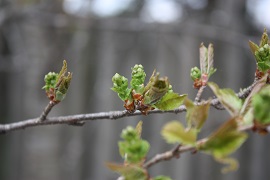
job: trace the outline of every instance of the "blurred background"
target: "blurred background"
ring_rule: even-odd
[[[66,99],[52,110],[49,116],[55,116],[118,110],[123,110],[123,104],[116,94],[110,90],[112,77],[116,72],[130,78],[131,68],[136,64],[142,64],[149,78],[155,68],[164,76],[168,76],[175,92],[188,93],[193,100],[197,92],[192,88],[193,84],[189,76],[190,69],[195,66],[199,66],[199,46],[201,42],[214,44],[215,52],[215,67],[219,70],[210,78],[222,87],[229,87],[237,91],[251,84],[254,78],[255,61],[248,47],[248,39],[258,43],[264,28],[270,29],[270,0],[109,0],[0,0],[0,124],[19,121],[39,116],[48,102],[42,87],[44,75],[51,71],[59,72],[63,60],[67,59],[69,71],[73,72],[73,79]],[[151,143],[149,158],[174,147],[165,143],[160,134],[161,127],[170,120],[179,120],[184,121],[185,114],[164,114],[123,118],[115,121],[105,120],[87,122],[83,127],[60,125],[36,127],[0,135],[0,180],[7,180],[113,180],[119,176],[105,167],[104,162],[122,162],[118,150],[117,144],[122,129],[129,125],[136,125],[139,120],[143,120],[143,137]],[[228,180],[239,180],[270,179],[270,148],[269,137],[250,133],[250,138],[233,156],[239,160],[240,166],[238,171],[224,175],[220,173],[222,166],[210,156],[199,153],[195,155],[188,153],[183,154],[180,159],[160,163],[150,168],[151,175],[167,175],[176,180],[207,180],[211,179]],[[202,133],[202,137],[206,136],[229,117],[228,113],[211,108],[211,114]],[[208,88],[203,95],[204,99],[212,95]]]

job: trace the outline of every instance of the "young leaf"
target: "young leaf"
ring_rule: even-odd
[[[218,158],[220,157],[215,157],[215,160],[220,163],[225,164],[226,166],[222,168],[221,172],[224,174],[228,173],[229,172],[236,171],[238,169],[239,165],[237,160],[233,158],[229,157],[224,157]]]
[[[201,43],[200,48],[200,69],[202,74],[206,74],[207,73],[208,65],[208,59],[207,61],[208,57],[208,51],[206,47],[205,47],[203,43]]]
[[[254,116],[253,109],[251,106],[250,109],[249,107],[247,111],[245,111],[245,112],[242,116],[242,123],[241,121],[242,124],[240,125],[253,125]]]
[[[214,58],[213,60],[214,55],[214,51],[213,44],[210,43],[208,47],[208,64],[207,69],[207,73],[210,77],[210,71],[212,71],[211,74],[215,73],[213,72],[214,70],[213,71]]]
[[[259,49],[259,46],[258,45],[251,41],[249,41],[249,45],[253,55],[255,56],[255,52]]]
[[[170,177],[166,176],[158,176],[153,179],[154,180],[172,180]]]
[[[154,71],[148,83],[145,88],[143,93],[144,97],[144,104],[147,105],[152,105],[159,101],[168,91],[169,89],[169,84],[168,79],[167,77],[159,78],[159,73],[156,73],[156,71]]]
[[[211,153],[216,157],[224,157],[229,155],[234,152],[234,151],[240,147],[247,137],[247,134],[243,132],[238,131],[237,129],[237,125],[236,118],[233,118],[223,124],[217,131],[212,134],[209,138],[200,148],[200,149]]]
[[[259,46],[261,47],[265,45],[266,43],[267,45],[269,40],[268,36],[267,31],[265,28],[261,38],[260,45]]]
[[[173,121],[168,123],[163,127],[163,128],[161,132],[162,135],[165,140],[169,143],[179,143],[193,145],[195,144],[197,136],[197,130],[195,129],[184,129],[183,125],[179,122],[177,121]]]
[[[243,126],[244,125],[252,125],[253,123],[254,115],[253,111],[252,100],[254,96],[255,95],[265,86],[267,78],[267,75],[265,75],[259,80],[253,88],[251,92],[245,100],[242,107],[240,112],[240,116],[244,117],[242,119]]]
[[[187,120],[188,128],[194,128],[198,130],[199,131],[202,127],[208,116],[208,113],[210,105],[210,101],[207,101],[207,103],[200,105],[194,105],[192,101],[187,98],[186,98],[184,102],[185,105],[187,109],[186,120]]]
[[[106,163],[106,166],[113,171],[114,171],[118,173],[126,179],[124,180],[147,180],[147,171],[144,169],[136,165],[126,165],[110,163]]]
[[[139,137],[141,137],[142,130],[142,126],[143,122],[141,121],[140,120],[136,126],[136,129],[135,129]]]
[[[252,99],[252,103],[254,110],[254,116],[257,123],[264,125],[270,124],[270,110],[269,112],[270,106],[270,85],[268,85],[264,87],[259,93],[254,95]]]
[[[228,156],[236,150],[243,144],[247,137],[247,134],[243,132],[238,131],[237,128],[237,124],[236,120],[237,118],[235,117],[224,123],[217,131],[212,134],[206,142],[198,146],[198,150],[199,149],[205,152],[213,155],[215,159],[221,159],[226,160],[227,156]]]
[[[162,97],[160,101],[159,101],[155,104],[153,105],[157,108],[161,110],[173,110],[177,108],[181,105],[183,104],[183,102],[187,95],[186,94],[182,95],[180,95],[176,93],[172,92],[168,92],[167,94]]]
[[[233,90],[229,89],[219,89],[219,88],[216,83],[210,82],[208,84],[209,86],[217,97],[221,103],[229,113],[233,116],[239,115],[242,105],[242,100],[236,96],[236,95]]]

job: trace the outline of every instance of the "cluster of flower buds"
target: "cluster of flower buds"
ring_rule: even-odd
[[[128,112],[132,113],[138,110],[145,114],[150,110],[154,109],[154,104],[158,102],[169,90],[171,87],[168,81],[167,77],[160,78],[158,73],[154,71],[147,85],[144,87],[144,83],[146,75],[144,69],[142,65],[135,65],[132,69],[132,78],[130,82],[131,88],[128,88],[128,81],[125,77],[120,75],[117,73],[113,76],[112,80],[113,84],[112,90],[118,93],[118,96],[125,102],[124,106]]]
[[[270,74],[270,44],[269,40],[268,35],[265,29],[263,34],[261,38],[260,44],[258,45],[251,41],[249,41],[249,45],[252,52],[255,58],[257,66],[257,68],[255,76],[259,79],[267,73]],[[270,82],[270,78],[268,76],[267,82]]]
[[[146,75],[146,72],[145,74],[144,69],[142,65],[141,64],[139,65],[136,64],[132,69],[131,67],[132,71],[132,78],[130,83],[133,90],[137,93],[143,93],[144,89],[144,83]]]
[[[65,97],[67,93],[72,77],[72,73],[68,72],[68,73],[66,76],[67,70],[67,64],[65,60],[64,59],[63,64],[61,71],[59,72],[60,73],[50,72],[46,75],[45,76],[44,80],[45,82],[45,86],[42,88],[45,89],[47,96],[50,100],[56,103],[61,102]]]
[[[147,154],[150,148],[150,147],[149,143],[145,140],[141,139],[140,131],[139,133],[138,130],[130,126],[126,127],[128,128],[122,130],[121,137],[122,137],[124,141],[120,141],[118,144],[120,153],[123,158],[125,158],[125,163],[131,164],[129,163],[139,163],[144,161]]]
[[[194,88],[198,89],[203,86],[206,86],[207,82],[210,77],[216,70],[217,69],[213,68],[213,64],[214,60],[213,61],[214,52],[213,45],[211,44],[209,44],[208,48],[205,47],[203,43],[201,43],[200,48],[200,69],[197,67],[192,67],[190,75],[191,77],[194,82],[193,87],[194,85]]]

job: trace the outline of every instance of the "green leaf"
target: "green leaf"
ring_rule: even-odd
[[[61,78],[59,83],[56,84],[55,91],[55,101],[62,101],[65,97],[67,93],[72,77],[72,73],[68,73],[68,75],[66,76],[62,76],[62,78]]]
[[[212,75],[215,71],[213,68],[214,61],[213,56],[214,58],[214,51],[213,44],[210,43],[208,47],[208,59],[207,57],[208,62],[207,69],[207,73],[209,76],[210,78],[210,71]]]
[[[181,105],[183,104],[183,102],[187,95],[186,94],[182,95],[180,95],[176,93],[172,92],[168,92],[167,94],[162,97],[160,101],[159,101],[155,104],[153,105],[157,108],[161,110],[173,110],[177,108]]]
[[[267,45],[269,40],[268,37],[267,31],[265,28],[261,38],[260,45],[259,46],[261,47],[265,45],[266,43]]]
[[[167,77],[160,78],[158,72],[157,74],[155,70],[154,71],[148,83],[145,88],[143,93],[144,99],[144,104],[147,105],[152,105],[158,102],[168,91],[170,86],[169,87],[169,82]]]
[[[229,157],[224,157],[220,158],[215,158],[216,161],[220,163],[225,164],[226,166],[222,168],[221,172],[224,174],[234,171],[236,171],[238,169],[239,165],[238,161],[236,159]]]
[[[208,51],[206,47],[205,47],[203,43],[201,43],[199,51],[200,51],[200,69],[202,74],[207,74],[208,64]]]
[[[111,170],[118,173],[126,179],[124,180],[147,180],[147,171],[144,169],[136,165],[126,165],[110,163],[106,163],[106,166]]]
[[[269,112],[270,106],[270,85],[268,85],[264,87],[259,93],[254,95],[252,99],[252,103],[254,110],[254,114],[255,120],[259,123],[263,125],[267,125],[270,124],[270,110]]]
[[[233,116],[239,115],[242,105],[242,100],[236,96],[235,92],[233,90],[229,89],[219,89],[218,85],[212,82],[207,83],[217,97],[221,103],[229,113]]]
[[[237,124],[236,119],[238,118],[233,118],[223,124],[217,131],[212,134],[209,138],[200,148],[200,149],[204,151],[209,152],[215,156],[216,157],[225,157],[231,154],[232,153],[241,146],[246,139],[247,138],[247,134],[243,132],[238,131],[237,128]]]
[[[63,78],[64,77],[67,71],[67,63],[65,59],[63,62],[63,65],[60,71],[56,81],[58,83],[60,83],[62,77]]]
[[[207,119],[210,105],[210,101],[208,101],[204,104],[200,105],[194,105],[192,101],[187,98],[186,98],[184,102],[185,105],[187,109],[186,120],[187,120],[188,128],[194,128],[198,130],[199,131],[202,127],[206,120]]]
[[[226,161],[226,159],[228,160],[227,156],[234,152],[243,144],[247,137],[247,134],[238,130],[237,127],[237,117],[231,119],[226,122],[215,132],[211,135],[210,136],[206,142],[198,146],[198,149],[204,151],[205,153],[212,154],[216,160],[224,160],[224,162],[226,162],[232,165],[234,165],[230,159],[230,161]]]
[[[253,125],[254,116],[253,109],[254,108],[249,108],[248,111],[247,110],[243,116],[242,121],[242,125]]]
[[[141,121],[140,120],[136,126],[136,129],[135,129],[139,137],[141,137],[142,130],[142,126],[143,122]]]
[[[165,140],[169,143],[179,143],[193,145],[195,144],[197,136],[197,130],[195,129],[185,129],[181,123],[177,121],[174,121],[167,123],[163,128],[161,132],[162,135]]]
[[[153,179],[154,180],[173,180],[171,178],[167,176],[164,176],[160,175],[162,176],[158,176]]]
[[[260,80],[259,79],[248,96],[245,100],[241,109],[240,116],[242,116],[242,125],[251,125],[253,124],[254,116],[253,109],[252,100],[254,96],[255,95],[262,90],[263,87],[265,86],[268,75],[264,75]]]
[[[259,46],[258,45],[251,41],[249,41],[249,45],[253,55],[255,56],[255,52],[259,49]]]

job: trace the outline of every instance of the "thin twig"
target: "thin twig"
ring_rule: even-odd
[[[180,144],[176,146],[176,147],[169,151],[165,152],[164,153],[155,155],[153,158],[146,162],[143,166],[143,168],[147,168],[146,169],[150,167],[155,164],[159,163],[161,161],[167,161],[173,158],[174,157],[179,158],[179,154],[183,152],[188,151],[193,149],[195,148],[191,146],[189,147],[182,148],[182,147]]]
[[[6,133],[12,131],[20,129],[24,129],[30,127],[46,125],[59,124],[70,124],[72,125],[81,123],[84,121],[99,120],[106,119],[110,120],[114,120],[129,116],[134,116],[141,115],[143,114],[139,111],[135,111],[137,112],[131,114],[129,113],[125,110],[126,111],[119,111],[103,112],[87,114],[82,114],[66,116],[60,116],[56,117],[46,118],[46,121],[40,121],[40,118],[36,118],[8,124],[4,124],[0,125],[0,134]],[[165,111],[157,110],[153,110],[148,112],[148,114],[167,113],[179,113],[185,111],[186,111],[186,109],[184,105],[183,105],[178,108],[174,110]]]
[[[50,112],[51,110],[57,103],[53,101],[50,101],[40,116],[40,121],[44,121],[47,117],[47,116]]]
[[[163,161],[167,161],[172,159],[173,158],[179,158],[181,153],[188,152],[192,152],[196,151],[196,147],[190,145],[186,145],[180,146],[182,145],[177,145],[176,147],[168,151],[158,154],[157,153],[154,157],[147,161],[143,164],[143,168],[147,169],[156,164]],[[238,130],[241,131],[246,131],[251,130],[253,129],[253,125],[247,125],[239,127],[238,126]],[[205,138],[200,140],[199,140],[195,143],[198,144],[202,144],[204,143],[209,139]],[[269,133],[270,131],[270,126],[269,124],[266,128],[268,131]],[[120,176],[117,180],[124,180],[124,177]]]
[[[259,81],[256,78],[253,83],[248,87],[242,90],[236,94],[240,99],[244,99],[248,97],[249,93],[250,94],[254,87]],[[211,105],[212,106],[219,110],[223,110],[225,109],[222,105],[217,98],[214,98],[213,100],[212,98]],[[200,104],[199,102],[198,104]]]
[[[179,158],[179,155],[182,153],[187,152],[191,152],[196,150],[197,149],[193,146],[189,145],[185,145],[183,146],[178,146],[178,148],[177,149],[173,148],[173,149],[160,154],[155,155],[155,156],[146,162],[143,166],[143,167],[147,169],[148,168],[162,161],[171,160],[169,159],[175,158]],[[251,130],[253,129],[253,125],[248,125],[244,126],[238,127],[238,130],[241,131],[246,131]],[[206,142],[207,140],[207,138],[205,138],[200,140],[195,144],[201,144]],[[266,127],[269,132],[270,129],[270,125]]]
[[[47,116],[54,105],[50,105],[50,102],[40,117],[12,123],[8,124],[0,124],[0,134],[2,134],[13,131],[30,127],[40,126],[45,125],[60,124],[79,125],[83,125],[84,121],[99,120],[105,119],[112,120],[120,119],[121,118],[131,116],[144,115],[139,111],[137,111],[131,114],[126,111],[117,111],[105,112],[86,114],[82,114],[66,116],[62,116],[47,118]],[[165,111],[157,110],[157,109],[149,111],[148,114],[153,114],[172,113],[176,113],[174,114],[180,113],[186,111],[186,107],[182,104],[180,107],[174,110]],[[252,84],[252,85],[238,93],[236,94],[240,98],[244,98],[248,96],[255,85],[256,81]],[[215,98],[211,100],[211,105],[217,109],[224,109],[217,98]],[[42,121],[41,120],[42,116],[44,119],[44,115],[46,120]],[[197,104],[199,104],[206,103],[204,102],[200,103]]]
[[[203,92],[206,87],[207,86],[201,86],[198,91],[195,99],[195,103],[196,103],[200,102],[201,98]]]

